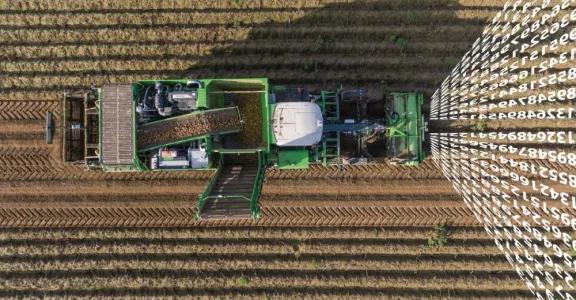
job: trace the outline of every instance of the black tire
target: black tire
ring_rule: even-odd
[[[54,130],[55,132],[55,126],[52,112],[48,111],[46,114],[46,143],[48,144],[52,144],[53,140]]]

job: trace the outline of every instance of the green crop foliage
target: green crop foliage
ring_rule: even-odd
[[[412,12],[408,14],[407,18],[409,23],[415,23],[417,19],[418,18],[416,13],[414,12]]]
[[[244,286],[248,285],[250,283],[250,279],[249,278],[245,276],[241,276],[238,280],[239,285]]]
[[[407,47],[409,43],[409,39],[398,35],[394,35],[394,34],[389,36],[390,41],[400,48],[402,50],[403,50]]]
[[[484,132],[487,130],[488,126],[488,124],[486,120],[481,120],[474,125],[473,124],[472,130],[476,132]]]
[[[320,263],[315,259],[313,259],[309,264],[309,268],[313,269],[315,270],[320,268]]]
[[[433,247],[442,247],[447,245],[448,243],[448,237],[446,225],[441,224],[443,225],[437,225],[435,228],[434,232],[434,236],[429,239],[428,242],[428,246]]]
[[[242,2],[242,0],[231,0],[232,3],[238,6],[240,6]]]

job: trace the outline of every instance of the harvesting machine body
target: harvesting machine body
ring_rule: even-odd
[[[376,145],[380,153],[388,153],[394,162],[417,165],[424,159],[422,144],[425,124],[421,113],[422,95],[417,93],[394,93],[388,106],[375,119],[366,111],[371,102],[380,102],[367,99],[364,89],[328,91],[309,93],[304,89],[285,86],[270,86],[266,78],[244,79],[166,80],[146,80],[127,85],[112,85],[91,89],[83,93],[65,93],[63,113],[63,143],[64,159],[69,162],[84,163],[89,169],[101,169],[107,172],[127,172],[181,170],[195,169],[213,171],[214,175],[198,198],[197,218],[257,218],[261,214],[258,202],[266,168],[271,167],[282,169],[306,169],[312,164],[335,165],[366,163],[372,159],[371,146]],[[353,116],[343,115],[341,106],[351,104],[360,109]],[[356,141],[352,148],[349,141]]]

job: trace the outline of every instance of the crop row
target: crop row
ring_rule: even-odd
[[[205,10],[213,10],[220,9],[229,10],[262,9],[299,9],[328,7],[332,6],[345,5],[352,7],[379,9],[385,9],[414,8],[427,9],[447,6],[445,0],[431,0],[424,2],[416,0],[399,0],[366,2],[358,3],[352,0],[295,0],[291,1],[277,0],[267,0],[263,1],[251,0],[246,0],[238,2],[234,1],[217,1],[203,0],[190,2],[185,0],[162,1],[158,0],[127,0],[119,2],[111,0],[101,1],[97,3],[86,0],[70,2],[55,2],[48,0],[31,1],[29,0],[15,0],[5,7],[0,6],[0,9],[5,9],[11,12],[32,11],[41,10],[50,11],[54,10],[63,11],[69,10],[74,11],[125,10],[161,9],[176,10],[184,9]],[[467,6],[478,7],[499,8],[503,6],[504,0],[459,0],[452,3],[453,7]]]
[[[110,270],[92,270],[40,271],[2,272],[0,276],[9,278],[0,282],[0,288],[48,287],[52,284],[91,288],[111,286],[125,286],[128,280],[137,286],[140,279],[142,284],[150,284],[150,286],[163,286],[184,287],[192,283],[197,287],[204,286],[225,287],[236,282],[230,282],[230,278],[237,279],[241,273],[260,280],[254,280],[254,284],[266,286],[273,283],[278,284],[283,280],[291,286],[302,286],[308,279],[311,286],[323,286],[337,284],[343,284],[351,287],[357,284],[376,287],[390,286],[389,280],[395,280],[403,281],[414,280],[413,284],[423,284],[429,279],[428,284],[446,285],[452,280],[455,285],[464,287],[467,280],[472,278],[460,278],[472,275],[480,282],[494,284],[501,280],[505,280],[515,287],[521,287],[525,284],[517,279],[515,271],[503,270],[431,270],[427,269],[415,270],[332,270],[328,269],[318,270],[304,270],[255,268],[242,270],[205,270],[165,269],[158,270],[146,269],[126,270],[122,269]],[[347,284],[342,282],[337,282],[345,279],[345,277],[351,277]],[[30,283],[30,279],[38,281]],[[437,276],[442,278],[433,278]]]
[[[187,254],[175,255],[164,254],[134,256],[118,255],[120,259],[111,255],[96,256],[86,255],[80,257],[76,255],[68,256],[63,255],[50,257],[42,256],[30,256],[17,258],[12,261],[12,257],[0,257],[0,269],[18,272],[32,270],[36,271],[93,270],[105,270],[124,269],[139,270],[154,269],[159,271],[173,269],[188,270],[214,270],[226,265],[226,270],[234,270],[240,272],[244,269],[253,269],[263,266],[270,269],[288,269],[311,270],[317,269],[376,270],[414,270],[425,265],[427,270],[492,270],[497,269],[504,270],[508,269],[509,264],[503,256],[485,255],[469,255],[465,256],[451,255],[365,255],[373,259],[357,255],[333,257],[335,255],[317,255],[312,253],[304,255],[278,254],[242,254],[222,255],[210,253],[206,255]]]
[[[29,14],[3,15],[0,23],[0,27],[7,29],[34,28],[84,28],[88,27],[93,28],[120,26],[127,28],[133,26],[156,26],[177,25],[184,26],[192,24],[199,27],[225,25],[230,24],[239,26],[244,25],[257,26],[262,24],[279,23],[286,23],[292,26],[314,26],[328,21],[336,26],[353,24],[357,26],[368,25],[394,25],[400,23],[419,25],[432,23],[439,24],[464,24],[468,22],[484,22],[489,20],[492,15],[492,11],[475,10],[444,10],[440,9],[432,11],[416,10],[393,11],[383,10],[351,10],[343,5],[341,8],[329,9],[321,9],[317,11],[306,11],[302,10],[288,11],[257,11],[234,13],[224,12],[208,13],[172,12],[168,13],[158,12],[142,13],[96,14],[92,13],[86,14],[77,13],[61,14]]]
[[[337,238],[318,240],[276,239],[269,241],[254,238],[248,239],[214,239],[200,238],[184,240],[180,239],[158,239],[144,238],[137,240],[128,237],[126,241],[101,239],[69,240],[37,240],[13,241],[12,246],[4,242],[0,250],[0,255],[14,258],[9,260],[25,259],[30,256],[52,256],[83,257],[87,258],[113,254],[138,257],[150,254],[181,255],[188,253],[192,257],[194,253],[218,256],[248,254],[246,253],[263,254],[278,254],[308,257],[322,254],[338,256],[344,256],[354,254],[371,256],[375,258],[379,255],[383,257],[421,255],[432,253],[447,255],[481,254],[491,255],[500,254],[492,239],[448,239],[448,245],[438,248],[428,246],[428,240],[431,236],[427,238],[393,239],[385,239],[364,241],[360,239],[346,239],[339,242]]]
[[[331,41],[327,43],[319,39],[287,40],[250,40],[239,43],[228,42],[214,43],[167,41],[168,42],[149,42],[145,41],[133,43],[113,43],[55,46],[51,45],[37,46],[15,46],[0,48],[0,57],[18,62],[28,61],[32,62],[39,61],[80,61],[88,59],[114,60],[131,59],[145,60],[158,59],[184,59],[205,57],[207,59],[211,59],[210,55],[223,56],[222,59],[233,59],[233,57],[224,57],[226,53],[241,57],[257,56],[306,54],[311,56],[320,54],[324,56],[335,55],[349,55],[356,56],[364,54],[377,54],[381,57],[394,57],[408,59],[404,55],[418,54],[438,60],[442,56],[453,67],[458,60],[454,60],[454,55],[461,55],[469,49],[469,43],[462,41],[458,42],[424,41],[411,41],[402,48],[389,40],[377,41]],[[553,53],[560,53],[571,50],[570,45],[558,47]],[[523,54],[518,54],[519,60]]]
[[[330,81],[334,86],[337,82],[356,83],[360,82],[367,83],[380,82],[384,80],[388,83],[410,83],[435,82],[440,80],[445,74],[432,72],[418,73],[393,70],[383,70],[379,68],[367,71],[368,66],[358,66],[344,70],[331,68],[324,71],[320,69],[307,74],[302,70],[287,68],[270,70],[266,68],[256,67],[248,69],[227,70],[228,77],[251,77],[257,74],[267,74],[269,78],[273,79],[278,82],[307,83],[316,83],[321,82],[323,78]],[[134,71],[129,75],[116,75],[114,71],[110,71],[105,75],[79,76],[81,75],[71,76],[62,75],[32,77],[26,76],[4,76],[1,91],[5,93],[14,90],[63,90],[68,88],[98,86],[105,84],[133,82],[143,78],[173,77],[177,76],[181,77],[186,76],[181,70],[166,70],[155,72],[151,69],[140,72]],[[194,69],[194,74],[202,74],[203,78],[222,75],[222,70],[217,70],[210,68]],[[314,63],[310,66],[314,69]]]
[[[64,239],[91,239],[96,238],[121,240],[125,238],[185,238],[213,237],[240,238],[257,237],[274,239],[279,238],[288,238],[305,240],[309,238],[353,238],[357,237],[372,238],[405,237],[422,238],[430,236],[433,232],[433,228],[427,227],[403,227],[351,228],[347,227],[333,228],[290,228],[274,227],[252,228],[209,228],[153,229],[119,229],[97,230],[78,229],[64,230],[0,230],[0,244],[10,244],[6,240],[15,241],[19,240],[51,239],[59,240]],[[476,227],[450,227],[449,231],[451,238],[476,238],[485,236],[484,229]]]
[[[286,40],[251,40],[239,43],[227,42],[210,43],[173,41],[159,42],[142,41],[134,43],[98,43],[78,45],[63,45],[13,46],[0,48],[0,57],[19,61],[54,60],[80,60],[89,58],[106,60],[111,59],[126,59],[185,58],[193,56],[223,55],[218,51],[231,52],[237,55],[255,55],[292,54],[356,54],[378,54],[384,56],[397,56],[401,54],[418,53],[434,55],[456,53],[463,53],[469,49],[469,44],[465,42],[456,42],[412,41],[402,48],[388,40],[380,41],[330,41],[329,45],[318,39]]]
[[[420,297],[424,295],[438,296],[447,294],[469,298],[484,297],[527,296],[531,295],[514,273],[508,272],[475,272],[471,270],[466,272],[435,272],[424,270],[418,273],[407,275],[392,272],[388,275],[372,275],[367,270],[365,275],[344,271],[335,275],[333,270],[308,272],[300,271],[283,272],[279,271],[273,272],[264,269],[237,273],[223,273],[214,272],[210,274],[172,271],[169,277],[160,275],[146,277],[141,269],[127,275],[111,272],[106,277],[88,276],[84,277],[54,278],[49,274],[44,277],[20,278],[11,278],[2,282],[0,295],[20,296],[31,295],[76,297],[89,295],[139,296],[162,295],[229,297],[240,294],[264,297],[270,295],[303,293],[316,294],[356,295],[405,296]],[[291,274],[303,274],[295,278]]]
[[[98,61],[91,60],[75,61],[47,61],[29,62],[25,61],[5,62],[0,68],[0,72],[5,74],[20,73],[28,73],[32,75],[39,73],[57,74],[92,73],[96,74],[101,72],[120,73],[152,72],[158,70],[183,71],[201,65],[206,68],[232,69],[237,68],[265,68],[276,69],[292,67],[296,69],[302,69],[307,63],[300,54],[291,54],[280,56],[265,54],[267,55],[243,55],[227,58],[191,56],[187,58],[177,59],[160,59],[144,60],[128,59],[116,60],[110,59]],[[305,57],[309,64],[319,64],[333,68],[357,68],[370,65],[371,69],[382,68],[380,69],[391,68],[396,69],[401,66],[407,69],[420,67],[422,71],[432,72],[436,70],[443,69],[447,71],[448,65],[444,57],[433,57],[408,60],[400,60],[396,57],[366,57],[358,55],[354,55],[343,57],[328,55],[311,55]]]
[[[0,30],[0,41],[7,44],[24,45],[28,42],[39,43],[43,42],[47,45],[65,42],[124,42],[147,41],[153,42],[160,41],[210,41],[214,42],[239,41],[249,38],[256,39],[293,39],[297,40],[309,38],[339,39],[346,35],[358,40],[379,40],[388,39],[392,36],[400,36],[418,41],[428,40],[432,37],[438,39],[441,35],[446,42],[452,42],[466,40],[471,34],[479,31],[481,27],[477,25],[461,25],[457,26],[445,25],[440,25],[432,27],[420,25],[410,26],[333,26],[325,25],[309,27],[299,26],[272,25],[265,27],[245,27],[229,28],[225,26],[217,26],[213,28],[199,28],[190,24],[189,29],[185,27],[165,27],[129,29],[86,29],[52,30],[48,29],[20,30]]]
[[[195,72],[201,73],[205,70],[233,71],[239,69],[246,70],[265,70],[269,72],[286,69],[293,69],[308,73],[315,73],[323,70],[364,69],[371,72],[383,72],[402,69],[404,74],[429,73],[435,75],[443,71],[447,74],[450,70],[449,61],[443,57],[435,57],[407,60],[403,60],[393,57],[366,58],[365,56],[353,55],[342,57],[330,55],[311,55],[303,57],[299,55],[285,55],[281,56],[271,55],[240,55],[233,58],[219,57],[206,57],[190,56],[190,58],[138,60],[134,59],[108,60],[97,61],[91,60],[53,61],[23,62],[7,62],[0,69],[8,78],[19,76],[63,76],[112,74],[116,75],[149,74],[156,72],[160,75],[183,73],[193,68]],[[568,62],[547,71],[554,73],[565,71],[572,67]],[[547,75],[535,75],[524,81],[537,80]],[[386,75],[373,75],[381,78]],[[535,61],[535,66],[541,62]],[[510,77],[506,76],[502,79]]]

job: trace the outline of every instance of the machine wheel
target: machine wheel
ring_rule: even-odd
[[[48,144],[52,144],[53,140],[53,136],[55,131],[55,126],[52,112],[48,111],[46,114],[46,129],[45,127],[46,133],[46,143]]]

